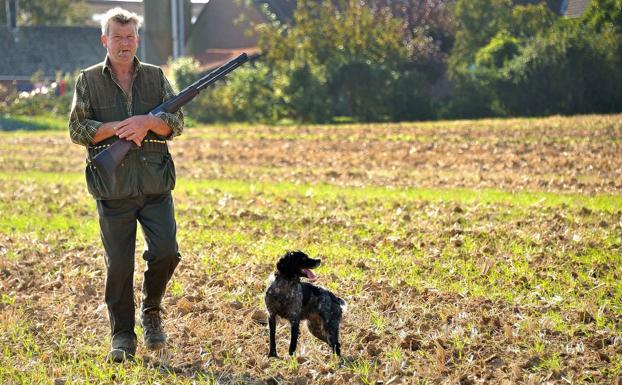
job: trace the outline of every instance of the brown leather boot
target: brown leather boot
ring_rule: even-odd
[[[112,337],[111,349],[106,358],[107,361],[111,362],[120,363],[128,360],[133,362],[136,351],[136,336],[132,333],[127,332],[123,332],[116,335]]]
[[[162,327],[162,320],[160,314],[160,310],[156,309],[150,309],[143,312],[141,316],[141,321],[144,331],[144,339],[146,348],[150,350],[158,350],[164,348],[166,341],[166,336]]]

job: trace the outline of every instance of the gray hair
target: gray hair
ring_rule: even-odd
[[[127,10],[120,7],[116,7],[109,10],[103,17],[101,21],[101,26],[102,34],[107,36],[109,29],[109,24],[111,20],[120,24],[123,25],[130,23],[132,23],[135,25],[137,34],[141,24],[141,18],[135,13]]]

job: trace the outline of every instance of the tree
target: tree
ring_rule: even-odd
[[[539,4],[516,5],[512,10],[509,24],[506,27],[512,36],[523,40],[527,39],[531,39],[550,30],[559,18],[544,2]]]
[[[511,96],[511,90],[507,94],[498,89],[503,83],[504,92],[507,88],[507,74],[502,71],[508,64],[521,55],[526,46],[539,37],[548,34],[560,19],[544,3],[513,6],[511,0],[458,0],[456,7],[456,20],[457,24],[456,41],[449,60],[449,74],[454,86],[453,100],[445,112],[445,117],[473,117],[506,115],[510,113],[502,96]]]
[[[618,42],[605,35],[584,28],[574,21],[560,20],[558,24],[546,34],[540,35],[529,43],[514,59],[507,63],[501,71],[502,75],[495,87],[498,99],[504,106],[509,115],[536,115],[619,112],[622,107],[622,74],[619,70],[622,64],[616,54]]]
[[[199,62],[195,59],[191,57],[180,57],[173,60],[172,58],[168,60],[167,65],[171,74],[171,81],[173,85],[179,92],[197,80],[199,76]]]
[[[618,34],[622,34],[622,0],[594,0],[584,16],[583,19],[584,24],[594,28],[599,32],[608,30]]]
[[[474,63],[476,54],[482,47],[486,46],[495,35],[506,28],[511,18],[512,8],[512,4],[511,0],[457,0],[455,12],[457,26],[456,30],[455,43],[449,59],[449,71],[450,77],[455,78],[466,74],[473,63]]]
[[[412,58],[412,46],[404,44],[402,22],[388,12],[374,13],[366,3],[355,0],[323,1],[300,0],[290,26],[277,23],[267,23],[257,26],[262,51],[266,53],[266,61],[272,72],[274,92],[282,98],[291,119],[307,121],[322,121],[333,116],[346,115],[361,121],[374,121],[392,119],[391,96],[402,75],[401,67]],[[419,92],[429,86],[422,83],[414,84],[414,80],[421,80],[421,76],[410,76],[413,92]],[[399,103],[408,104],[414,100],[407,97]]]
[[[18,16],[20,25],[55,25],[84,24],[90,17],[87,4],[84,0],[48,0],[44,1],[38,0],[19,0]]]
[[[412,47],[412,55],[413,65],[436,79],[442,76],[446,68],[446,63],[454,43],[455,28],[454,7],[454,1],[440,0],[366,0],[374,13],[380,17],[387,12],[402,22],[401,26],[404,44]]]

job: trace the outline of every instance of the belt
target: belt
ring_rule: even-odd
[[[141,147],[133,146],[129,151],[143,151],[161,153],[165,154],[169,153],[167,143],[165,140],[147,139],[141,143]],[[88,146],[87,148],[89,159],[91,159],[104,150],[109,147],[112,143],[110,144],[99,145],[93,146]]]

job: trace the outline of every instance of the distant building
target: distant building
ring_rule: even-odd
[[[514,0],[514,4],[538,4],[544,2],[552,11],[561,16],[572,17],[581,17],[591,4],[591,0]]]
[[[105,57],[105,51],[100,42],[100,30],[97,18],[111,8],[120,6],[138,14],[144,18],[138,55],[142,60],[163,66],[170,57],[183,55],[197,57],[203,70],[208,70],[217,66],[244,51],[252,57],[258,55],[257,38],[246,34],[251,22],[261,22],[266,21],[260,9],[267,2],[277,17],[291,18],[294,1],[287,0],[256,1],[249,7],[239,5],[235,0],[212,0],[207,3],[192,3],[188,0],[146,0],[142,2],[130,1],[86,0],[95,18],[86,26],[18,26],[16,14],[19,2],[15,0],[5,0],[11,8],[0,28],[0,48],[6,53],[0,56],[0,84],[10,90],[27,90],[32,87],[29,80],[39,70],[45,80],[54,80],[59,73],[72,73],[76,70],[98,63]]]
[[[561,6],[560,13],[565,16],[573,18],[582,16],[587,10],[591,4],[591,0],[563,0]]]
[[[171,0],[178,3],[177,7],[168,0],[145,0],[144,27],[143,35],[145,44],[144,56],[147,61],[156,64],[165,64],[170,57],[185,56],[192,56],[199,60],[203,69],[213,68],[244,51],[251,55],[258,54],[257,37],[248,34],[251,24],[267,21],[260,9],[265,2],[257,1],[251,2],[250,6],[243,5],[242,2],[227,0],[211,0],[202,6],[201,11],[190,19],[186,13],[188,9],[188,0]],[[280,7],[280,12],[273,11],[278,15],[287,15],[288,8],[282,5],[290,2],[286,0],[277,1],[273,0],[268,2]]]
[[[34,73],[41,72],[44,80],[55,80],[58,74],[72,73],[79,68],[84,68],[102,60],[105,55],[105,50],[100,42],[100,28],[94,27],[66,26],[27,26],[15,28],[0,25],[0,50],[6,54],[0,55],[0,83],[9,90],[26,91],[32,88],[30,80]]]

